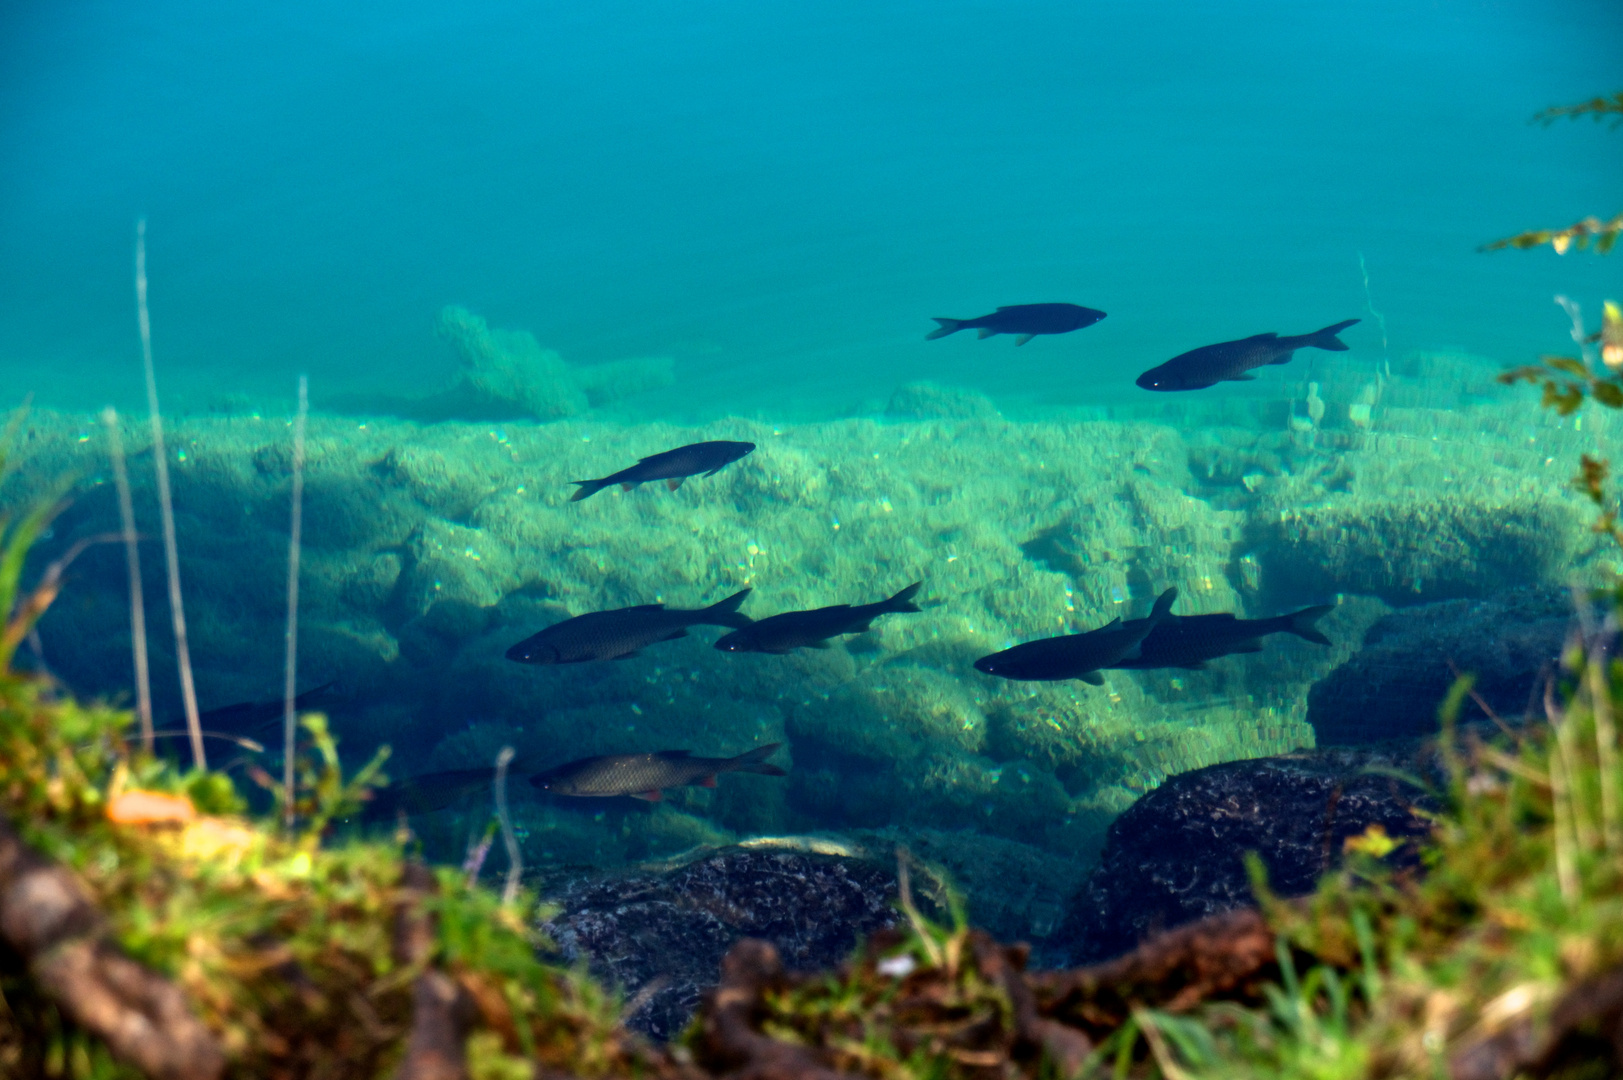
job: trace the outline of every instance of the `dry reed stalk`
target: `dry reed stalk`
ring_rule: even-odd
[[[1603,842],[1607,853],[1613,860],[1623,857],[1623,825],[1620,821],[1617,800],[1617,735],[1611,704],[1609,675],[1611,659],[1604,647],[1596,645],[1587,661],[1589,689],[1592,701],[1599,776]]]
[[[154,750],[154,734],[142,582],[131,492],[117,413],[111,406],[100,415],[108,431],[110,454],[118,497],[130,590],[132,647],[138,709],[143,751],[150,755]]]
[[[169,595],[182,695],[195,768],[201,770],[207,767],[189,651],[181,592],[178,553],[164,437],[153,363],[148,305],[145,248],[145,218],[138,221],[136,255],[136,288],[146,387],[152,433],[156,474],[162,521]]]
[[[522,876],[522,864],[521,853],[511,823],[507,804],[506,781],[508,768],[516,753],[511,746],[504,746],[496,758],[494,786],[495,805],[509,862],[502,898],[503,905],[509,905],[516,899]]]
[[[287,622],[285,634],[284,709],[284,825],[290,831],[293,827],[295,810],[294,781],[296,726],[297,625],[301,550],[303,476],[305,460],[305,433],[308,410],[307,376],[299,377],[298,406],[295,422],[292,467],[292,495],[287,593]]]
[[[1567,778],[1559,745],[1563,717],[1554,700],[1553,683],[1552,679],[1546,682],[1544,705],[1547,719],[1552,730],[1553,745],[1549,746],[1549,783],[1551,794],[1556,871],[1558,883],[1564,901],[1570,905],[1577,902],[1579,895],[1579,884],[1574,853],[1577,844],[1571,816]]]

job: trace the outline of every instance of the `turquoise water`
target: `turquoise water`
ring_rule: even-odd
[[[35,404],[8,502],[74,476],[74,498],[39,557],[118,524],[99,407],[122,410],[142,533],[159,535],[131,281],[135,220],[146,218],[157,375],[164,399],[199,696],[204,709],[276,697],[281,685],[293,386],[308,374],[312,404],[301,619],[301,685],[337,684],[324,704],[354,761],[387,742],[396,776],[485,765],[507,744],[534,770],[586,755],[682,748],[717,757],[778,741],[788,778],[734,774],[649,804],[514,796],[530,867],[603,866],[759,835],[831,835],[879,850],[900,840],[957,874],[998,933],[1040,937],[1122,809],[1178,771],[1315,744],[1308,695],[1360,651],[1377,619],[1419,605],[1590,581],[1618,567],[1586,530],[1592,509],[1567,486],[1578,455],[1614,435],[1606,416],[1561,421],[1492,379],[1503,367],[1574,348],[1560,293],[1597,321],[1602,299],[1623,296],[1617,257],[1477,249],[1509,233],[1616,213],[1623,135],[1591,122],[1530,125],[1536,110],[1615,91],[1623,10],[1610,3],[727,4],[130,6],[24,2],[0,11],[0,375]],[[623,662],[530,668],[502,658],[516,641],[574,614],[652,602],[696,608],[748,587],[747,615],[880,600],[919,580],[922,612],[883,616],[871,631],[786,656],[718,654],[708,627]],[[1022,642],[1141,616],[1171,586],[1181,614],[1275,615],[1327,603],[1326,646],[1282,636],[1203,671],[1110,672],[1104,684],[1010,682],[975,672],[975,658]],[[80,695],[128,701],[132,679],[122,554],[102,547],[83,555],[31,654]],[[1137,375],[1187,349],[1269,331],[1296,335],[1356,317],[1344,353],[1306,350],[1255,379],[1170,395],[1138,390]],[[755,441],[752,455],[672,494],[655,485],[570,504],[571,483],[702,438]],[[1098,325],[1016,347],[1009,337],[925,339],[934,318],[1056,300],[1107,311]],[[157,544],[143,562],[160,724],[182,715]],[[489,816],[481,795],[413,823],[437,857],[456,858]]]
[[[1610,210],[1623,143],[1589,123],[1529,126],[1535,110],[1601,93],[1614,77],[1623,13],[1606,1],[1460,3],[841,4],[484,4],[472,6],[6,4],[0,31],[0,363],[12,385],[76,408],[142,400],[131,329],[130,246],[135,217],[151,219],[154,318],[166,392],[179,403],[232,392],[290,400],[295,373],[309,373],[315,398],[450,377],[452,357],[431,331],[440,306],[459,302],[582,363],[654,354],[676,357],[681,379],[641,410],[698,419],[733,411],[841,413],[887,397],[896,382],[923,376],[973,386],[1017,402],[1131,400],[1137,371],[1186,348],[1270,329],[1295,333],[1366,313],[1360,251],[1395,354],[1450,345],[1509,364],[1565,344],[1565,322],[1548,300],[1560,291],[1594,308],[1618,270],[1591,258],[1476,253],[1483,240]],[[928,317],[1064,299],[1111,313],[1097,328],[1018,353],[961,339],[925,344]],[[1369,318],[1350,338],[1366,357],[1382,340]]]

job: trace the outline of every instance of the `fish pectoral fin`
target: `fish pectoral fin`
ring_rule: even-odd
[[[684,477],[673,478],[667,479],[666,484],[669,491],[674,492],[680,488],[686,478]]]
[[[688,631],[684,628],[680,628],[660,640],[668,641],[674,640],[688,636]]]
[[[832,643],[827,639],[817,641],[804,643],[804,647],[813,649],[826,650],[832,648]],[[785,653],[790,650],[784,650]]]
[[[1257,639],[1253,639],[1235,647],[1230,651],[1233,653],[1255,653],[1262,652],[1264,648],[1263,643]]]
[[[978,339],[985,339],[995,335],[1000,332],[990,327],[984,327],[979,329],[978,335]]]
[[[663,791],[658,789],[653,790],[631,793],[631,797],[650,802],[659,802],[663,801]]]
[[[629,652],[610,658],[615,661],[620,661],[632,659],[637,657],[641,654],[637,649]]]
[[[1024,333],[1016,336],[1015,345],[1020,346],[1024,345],[1033,339],[1036,335],[1029,333]]]
[[[1208,664],[1204,659],[1190,664],[1176,665],[1183,670],[1207,670]]]
[[[1247,373],[1228,377],[1225,381],[1255,381],[1257,376]],[[1204,384],[1208,386],[1213,384]]]
[[[1294,350],[1282,354],[1279,358],[1269,361],[1269,365],[1278,365],[1287,364],[1291,362],[1294,356]]]
[[[697,786],[708,788],[713,788],[717,787],[717,776],[713,774],[701,778],[695,782]]]
[[[1093,686],[1102,686],[1104,683],[1104,676],[1098,671],[1091,671],[1083,674],[1077,677],[1082,681]]]

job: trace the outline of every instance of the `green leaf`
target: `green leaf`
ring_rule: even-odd
[[[1606,407],[1615,409],[1623,408],[1623,388],[1614,382],[1596,380],[1591,389],[1592,395],[1597,402]]]

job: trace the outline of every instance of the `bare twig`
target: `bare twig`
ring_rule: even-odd
[[[1496,724],[1501,731],[1519,745],[1521,738],[1497,713],[1473,684],[1467,692],[1474,703]],[[1462,673],[1451,658],[1446,664],[1456,681],[1462,678]]]
[[[101,414],[108,433],[110,454],[118,499],[129,582],[132,649],[137,698],[137,710],[142,737],[143,751],[149,754],[153,753],[153,721],[143,593],[140,569],[138,538],[135,527],[132,496],[126,466],[117,412],[110,405]]]
[[[176,645],[176,654],[187,726],[191,736],[194,766],[201,771],[207,766],[191,665],[181,591],[178,552],[164,436],[155,378],[147,297],[145,238],[146,219],[138,221],[136,256],[136,287],[139,323],[154,453],[155,466],[162,521],[170,605]]]
[[[509,861],[502,899],[504,905],[511,905],[517,896],[521,881],[523,868],[521,854],[511,823],[507,801],[506,783],[508,767],[516,754],[511,746],[504,746],[497,756],[495,767],[494,788],[495,807]]]
[[[291,832],[294,822],[296,801],[293,796],[295,775],[297,638],[301,546],[303,475],[305,456],[305,429],[308,410],[307,376],[299,377],[298,408],[294,428],[292,496],[287,594],[287,621],[285,635],[284,711],[284,789],[288,794],[284,804],[284,827]]]

